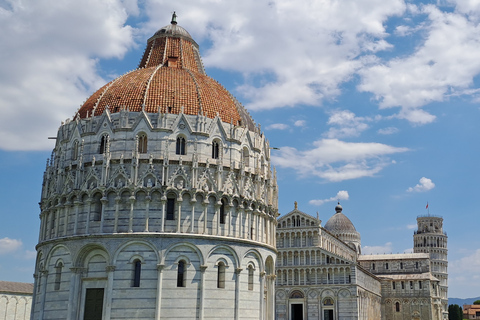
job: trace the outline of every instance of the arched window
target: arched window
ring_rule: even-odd
[[[168,197],[167,200],[167,205],[166,220],[175,220],[174,211],[175,213],[175,198],[172,197]]]
[[[77,139],[76,141],[74,141],[72,148],[72,160],[78,160],[79,152],[79,143]]]
[[[138,136],[138,150],[136,150],[140,153],[147,153],[148,139],[146,134],[143,133]]]
[[[212,144],[212,158],[214,159],[218,159],[219,157],[219,152],[220,148],[219,143],[218,141],[213,141]]]
[[[185,271],[185,262],[184,260],[180,260],[178,263],[177,276],[177,287],[185,287],[186,272]]]
[[[59,290],[60,290],[61,281],[61,277],[63,265],[64,264],[60,261],[59,261],[56,266],[55,269],[55,277],[54,290],[58,291]]]
[[[105,154],[106,152],[108,140],[108,134],[107,136],[106,134],[101,137],[99,152],[101,154]]]
[[[400,303],[398,302],[395,303],[395,308],[396,312],[400,312]]]
[[[250,162],[249,162],[250,160],[249,155],[249,151],[247,147],[244,147],[243,150],[243,158],[244,166],[247,167],[249,166]]]
[[[254,284],[254,269],[252,265],[251,264],[248,268],[248,290],[253,290]]]
[[[141,268],[141,261],[138,259],[136,259],[133,264],[134,267],[133,272],[132,287],[140,287]]]
[[[223,262],[219,262],[217,268],[218,266],[217,283],[217,288],[225,288],[225,265]]]
[[[375,270],[375,263],[372,263],[372,270]]]
[[[179,155],[185,155],[186,153],[186,142],[184,137],[178,136],[176,142],[176,154]]]
[[[385,263],[385,269],[388,270],[389,268],[389,264],[387,263]]]
[[[221,203],[222,203],[220,207],[220,224],[225,224],[225,200],[223,199],[222,198]]]

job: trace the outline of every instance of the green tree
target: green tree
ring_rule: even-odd
[[[448,306],[449,320],[462,320],[463,318],[463,313],[462,309],[459,305],[455,304],[452,304]]]
[[[480,305],[480,300],[477,300],[472,303],[475,305]]]

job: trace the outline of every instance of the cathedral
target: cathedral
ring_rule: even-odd
[[[443,232],[441,217],[419,218],[419,228],[415,236],[415,253],[404,255],[362,256],[360,235],[338,205],[335,213],[323,228],[319,219],[295,209],[278,219],[278,190],[275,170],[271,170],[269,142],[243,106],[220,84],[206,75],[197,44],[188,32],[178,24],[174,13],[171,23],[160,29],[148,40],[138,68],[109,82],[88,98],[72,117],[61,124],[56,137],[56,144],[45,170],[40,205],[40,228],[37,252],[31,319],[107,320],[112,319],[279,319],[292,320],[315,319],[442,319],[447,290],[446,236]]]

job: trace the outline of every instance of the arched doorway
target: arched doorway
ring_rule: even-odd
[[[322,320],[334,320],[334,302],[332,298],[331,298],[328,297],[323,300],[322,305],[323,312],[323,316]]]
[[[304,318],[304,295],[301,291],[295,290],[297,291],[293,291],[290,295],[289,304],[289,320],[303,320]]]

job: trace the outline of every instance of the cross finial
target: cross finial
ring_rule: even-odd
[[[294,203],[294,207],[296,211],[298,208],[298,204],[296,200]]]

